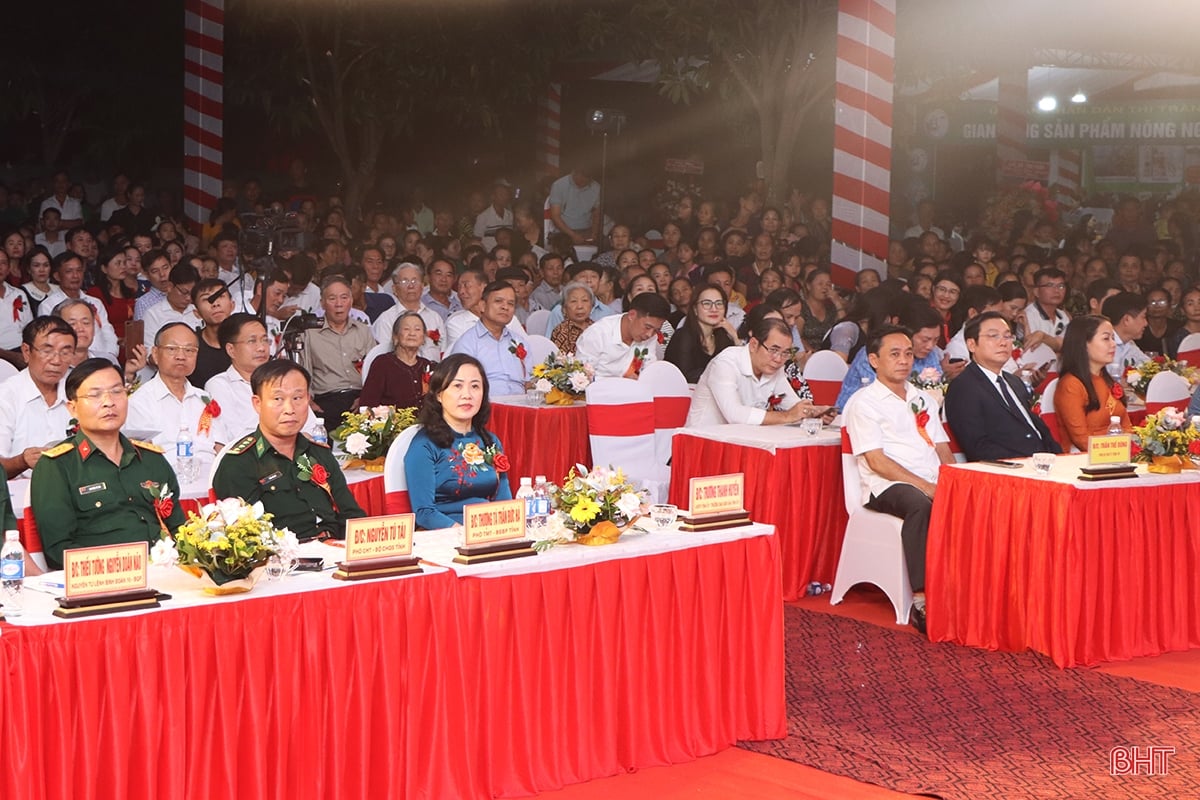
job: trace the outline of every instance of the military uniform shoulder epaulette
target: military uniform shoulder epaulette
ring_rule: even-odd
[[[256,438],[254,434],[248,434],[229,448],[230,455],[239,455],[246,452],[254,446]]]
[[[65,441],[47,450],[43,451],[42,455],[49,458],[55,458],[73,450],[75,447],[74,441]]]
[[[130,439],[131,444],[140,449],[161,454],[164,453],[164,448],[153,443],[134,439]]]

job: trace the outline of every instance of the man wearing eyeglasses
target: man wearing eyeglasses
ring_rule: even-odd
[[[156,376],[138,388],[129,398],[127,422],[124,427],[132,435],[147,435],[141,432],[157,431],[151,441],[171,453],[182,429],[186,428],[193,441],[193,454],[198,476],[206,476],[214,456],[214,442],[212,432],[213,414],[206,420],[201,420],[211,398],[188,380],[197,363],[199,337],[187,324],[179,322],[166,324],[157,334],[151,352],[152,359],[158,370]]]
[[[418,350],[418,355],[435,362],[440,361],[444,352],[448,352],[450,346],[446,341],[445,329],[447,324],[439,313],[422,302],[424,269],[413,262],[404,262],[397,267],[392,276],[393,292],[398,302],[379,315],[371,327],[375,338],[378,342],[390,342],[392,326],[398,317],[408,311],[416,312],[426,324],[426,339]]]
[[[1066,298],[1067,280],[1065,273],[1053,266],[1037,271],[1034,276],[1035,292],[1035,301],[1025,308],[1026,331],[1030,333],[1039,331],[1045,334],[1044,343],[1056,353],[1061,351],[1063,336],[1071,318],[1069,314],[1061,308]]]
[[[710,361],[697,384],[687,422],[688,427],[722,424],[775,425],[792,423],[809,418],[831,419],[837,411],[829,406],[817,406],[806,400],[800,400],[788,381],[784,368],[796,351],[792,344],[790,327],[782,320],[766,317],[751,330],[748,345],[725,348]]]
[[[1037,452],[1061,453],[1061,449],[1040,416],[1032,411],[1030,394],[1020,379],[1002,370],[1012,354],[1013,336],[1009,322],[997,311],[985,311],[964,324],[964,337],[972,362],[950,386],[945,397],[945,418],[967,459],[973,461],[1027,457]]]
[[[173,531],[185,521],[179,500],[179,484],[160,447],[127,438],[119,432],[126,420],[128,400],[121,372],[107,359],[88,359],[75,368],[64,384],[69,414],[78,420],[79,432],[44,453],[33,470],[31,485],[31,509],[38,526],[48,567],[60,570],[64,549],[130,542],[157,542],[163,529]]]
[[[158,331],[169,323],[182,322],[194,328],[202,324],[191,301],[191,291],[199,279],[198,271],[189,264],[181,262],[170,270],[165,300],[151,307],[143,317],[144,323],[145,345],[148,352],[153,347]]]
[[[66,436],[71,414],[67,409],[64,385],[76,347],[76,333],[65,321],[57,317],[40,317],[27,324],[22,332],[21,352],[29,366],[0,384],[0,458],[8,478],[14,478],[35,466],[45,448],[60,441]]]

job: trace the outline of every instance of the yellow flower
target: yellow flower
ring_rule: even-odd
[[[534,366],[532,372],[533,377],[543,377],[546,372],[546,366],[543,362]]]
[[[572,519],[581,524],[586,524],[595,518],[601,510],[599,505],[588,497],[581,497],[577,503],[570,511],[570,515]]]
[[[473,442],[465,444],[462,450],[462,457],[467,464],[473,466],[484,462],[485,456],[481,448]]]

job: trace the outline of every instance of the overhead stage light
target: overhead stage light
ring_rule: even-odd
[[[1050,95],[1047,95],[1040,99],[1037,104],[1038,109],[1044,112],[1049,112],[1055,110],[1057,107],[1057,101],[1055,97]]]
[[[1071,98],[1071,102],[1077,104],[1083,103],[1087,101],[1087,96],[1082,90],[1078,90]]]

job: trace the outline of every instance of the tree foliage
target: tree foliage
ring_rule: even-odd
[[[383,3],[366,0],[283,0],[269,5],[243,0],[230,14],[245,18],[246,26],[231,47],[227,84],[230,102],[255,105],[266,111],[276,126],[294,133],[306,128],[320,132],[337,161],[344,180],[347,210],[353,220],[374,183],[379,156],[384,146],[397,146],[422,131],[444,126],[500,137],[508,108],[523,107],[528,114],[552,64],[582,37],[582,17],[565,0],[519,5],[491,3],[466,6],[429,2]]]
[[[790,165],[806,121],[833,98],[837,0],[646,0],[633,8],[629,30],[645,32],[628,42],[631,54],[660,61],[660,89],[671,101],[689,103],[699,93],[718,90],[729,113],[751,120],[758,136],[770,200],[786,192]]]

